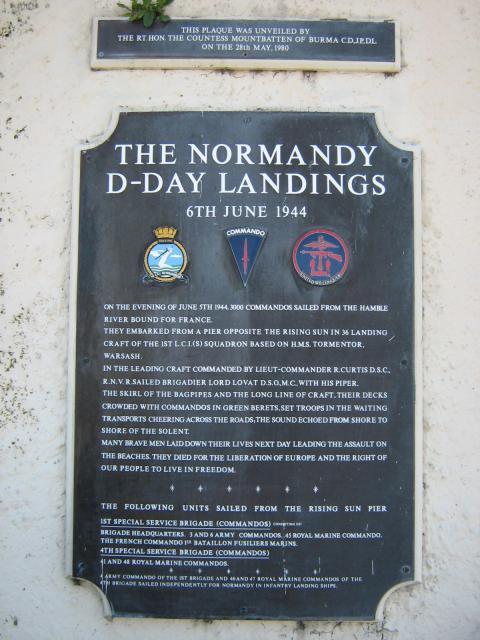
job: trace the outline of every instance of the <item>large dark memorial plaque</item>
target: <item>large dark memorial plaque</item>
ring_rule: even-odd
[[[418,163],[414,149],[396,146],[382,135],[373,113],[190,112],[186,113],[121,113],[114,131],[100,145],[80,151],[79,174],[78,248],[74,248],[72,315],[70,536],[69,574],[97,585],[114,615],[202,618],[373,619],[389,589],[419,578],[419,453],[415,429],[419,416],[418,304],[419,242],[414,176]]]
[[[129,68],[197,68],[316,70],[340,69],[397,72],[400,68],[399,35],[398,26],[391,21],[304,20],[187,19],[175,19],[165,24],[159,22],[147,29],[140,23],[131,23],[124,19],[101,18],[94,21],[92,47],[92,67],[96,69]]]

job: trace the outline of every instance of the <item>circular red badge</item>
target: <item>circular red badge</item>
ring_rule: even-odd
[[[293,251],[293,264],[298,275],[311,285],[324,286],[332,284],[341,279],[347,270],[349,259],[349,251],[343,239],[335,232],[325,229],[315,229],[305,233],[296,241]]]

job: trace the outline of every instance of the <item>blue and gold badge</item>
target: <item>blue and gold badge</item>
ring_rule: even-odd
[[[145,252],[144,259],[144,264],[147,280],[163,283],[171,283],[177,281],[185,281],[188,279],[183,274],[187,266],[188,258],[185,248],[181,243],[175,240],[177,229],[170,227],[158,227],[154,231],[157,240],[148,246]]]

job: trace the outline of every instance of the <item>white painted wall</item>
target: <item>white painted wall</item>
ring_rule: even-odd
[[[128,639],[243,639],[257,636],[267,640],[314,638],[400,640],[472,640],[480,637],[478,453],[480,442],[475,391],[478,385],[480,350],[477,338],[480,294],[478,288],[480,230],[478,197],[480,166],[478,148],[480,128],[478,124],[480,3],[476,0],[356,0],[223,0],[177,0],[171,9],[173,16],[395,19],[401,25],[403,69],[399,75],[356,73],[273,73],[186,71],[90,71],[89,64],[91,18],[101,15],[119,15],[114,0],[2,0],[0,7],[0,193],[0,320],[1,324],[0,501],[0,638],[46,640]],[[387,602],[383,624],[372,623],[202,622],[122,619],[104,620],[99,595],[64,578],[65,456],[67,320],[73,146],[105,131],[113,109],[120,106],[166,109],[383,109],[388,128],[396,138],[421,145],[423,154],[424,332],[424,485],[424,584],[398,590]]]

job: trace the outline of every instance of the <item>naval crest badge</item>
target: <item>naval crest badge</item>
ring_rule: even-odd
[[[187,253],[183,245],[175,239],[178,230],[173,227],[157,227],[153,232],[156,238],[155,242],[149,245],[144,254],[144,266],[146,273],[144,281],[151,283],[171,283],[177,281],[181,281],[185,282],[189,279],[184,274],[188,261]]]
[[[322,229],[314,229],[302,235],[296,242],[293,252],[293,262],[295,270],[300,277],[310,284],[318,286],[331,285],[342,278],[347,269],[349,261],[349,251],[343,239],[336,233],[330,230]]]

